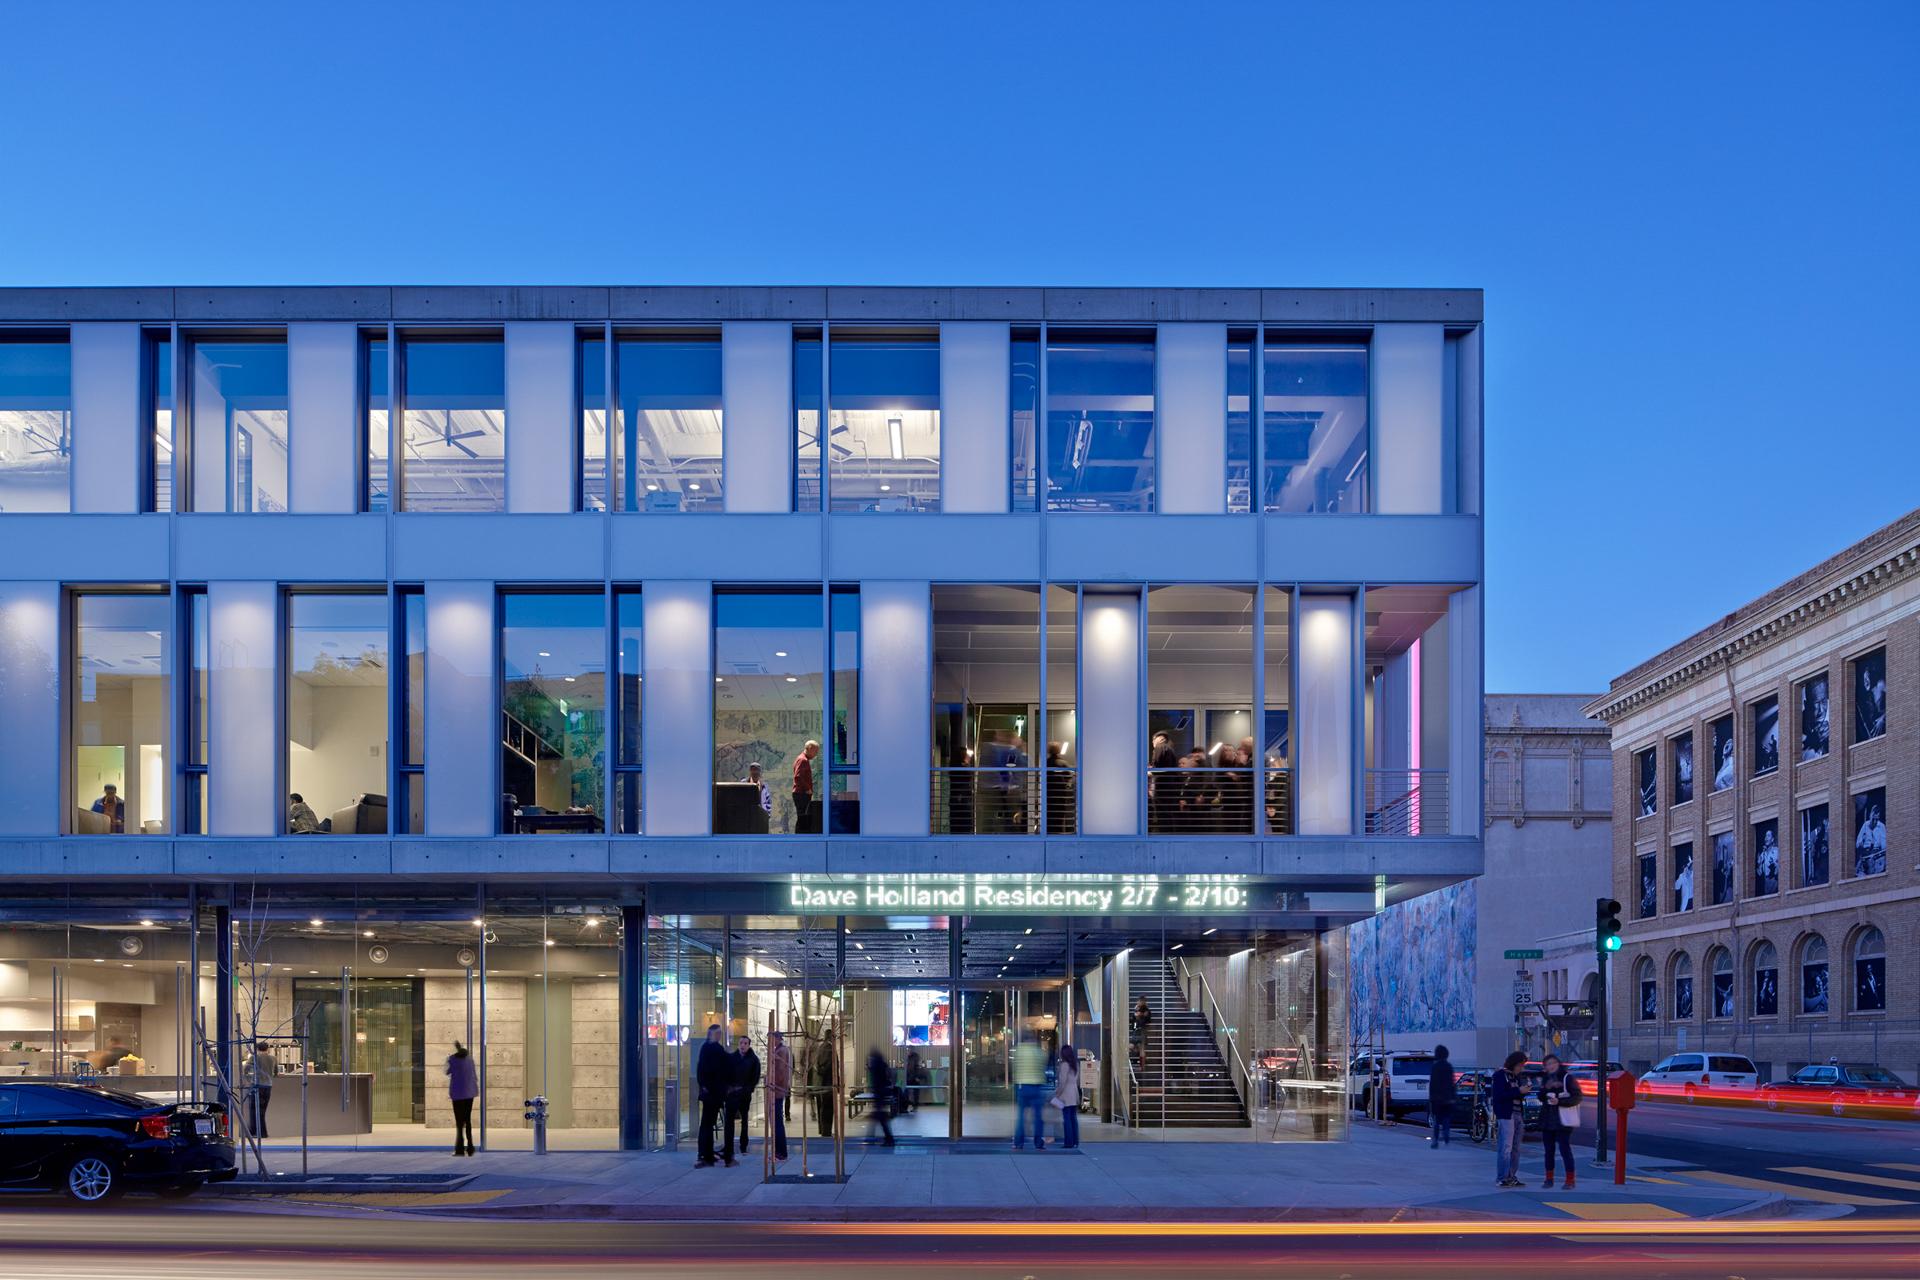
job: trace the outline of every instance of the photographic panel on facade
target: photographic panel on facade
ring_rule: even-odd
[[[1711,905],[1725,905],[1733,901],[1736,883],[1736,837],[1733,831],[1716,832],[1710,837],[1713,859],[1713,872]]]
[[[824,834],[828,760],[824,751],[826,701],[824,599],[819,587],[800,589],[720,588],[714,592],[714,794],[713,829],[715,834]]]
[[[1672,740],[1669,748],[1673,766],[1672,791],[1672,804],[1677,805],[1689,803],[1694,799],[1694,741],[1692,732],[1680,735]]]
[[[285,765],[288,790],[284,830],[291,835],[345,834],[384,835],[389,832],[388,769],[389,680],[392,667],[389,642],[390,603],[384,593],[300,591],[286,595],[284,655]]]
[[[504,512],[506,419],[504,338],[497,332],[402,332],[398,355],[402,434],[399,479],[402,510],[420,512]]]
[[[1710,1016],[1716,1019],[1730,1019],[1735,1016],[1737,1007],[1734,968],[1732,954],[1725,946],[1713,948],[1709,955],[1707,965],[1711,983],[1711,995]]]
[[[1887,719],[1886,651],[1883,647],[1862,655],[1851,662],[1854,714],[1853,743],[1860,743],[1879,738],[1885,734]]]
[[[931,587],[931,623],[933,631],[931,829],[934,834],[1034,834],[1041,831],[1043,735],[1041,691],[1041,587],[1028,585],[936,584]]]
[[[1829,681],[1826,673],[1821,672],[1797,685],[1799,726],[1800,760],[1803,764],[1828,755],[1830,742],[1830,714]]]
[[[67,829],[74,835],[164,834],[170,830],[172,649],[174,603],[167,593],[77,591],[70,597],[72,632],[69,696],[72,751],[69,780],[72,807]]]
[[[1658,811],[1657,764],[1657,753],[1652,747],[1634,754],[1638,817],[1652,817]]]
[[[1800,1012],[1804,1015],[1824,1015],[1830,1011],[1829,951],[1826,942],[1819,935],[1811,935],[1801,942],[1799,961],[1800,995]]]
[[[1762,940],[1753,947],[1750,967],[1753,1017],[1772,1018],[1779,1016],[1779,964],[1776,950],[1771,943]]]
[[[605,595],[600,590],[584,591],[506,591],[500,596],[501,726],[501,829],[504,834],[603,834],[607,753],[607,665]]]
[[[1155,510],[1155,432],[1156,410],[1155,339],[1152,330],[1056,329],[1048,331],[1046,358],[1045,472],[1048,510],[1147,512]]]
[[[1634,968],[1634,978],[1637,995],[1635,1010],[1636,1021],[1648,1022],[1657,1021],[1659,1014],[1659,989],[1652,959],[1642,955],[1636,962]]]
[[[1364,513],[1370,509],[1369,440],[1369,352],[1365,344],[1276,341],[1270,336],[1263,355],[1262,424],[1264,468],[1262,509],[1275,513]]]
[[[1812,887],[1828,883],[1830,876],[1829,805],[1822,803],[1799,810],[1800,842],[1800,887]]]
[[[1143,745],[1149,835],[1254,834],[1260,746],[1251,712],[1254,677],[1253,609],[1262,603],[1257,590],[1248,587],[1181,584],[1147,589],[1148,740]]]
[[[142,331],[142,406],[143,428],[148,440],[146,456],[144,460],[143,510],[166,514],[174,509],[175,469],[174,465],[175,443],[175,350],[170,329],[153,329]]]
[[[938,512],[941,504],[940,344],[938,330],[875,330],[834,327],[829,356],[830,401],[826,442],[830,511],[899,512]]]
[[[360,337],[358,353],[359,359],[360,422],[365,441],[361,510],[372,513],[387,512],[392,504],[392,345],[384,329],[364,332]]]
[[[1692,842],[1684,842],[1674,847],[1672,854],[1673,877],[1672,886],[1674,908],[1675,912],[1691,912],[1695,906],[1695,881],[1694,846]]]
[[[1656,853],[1646,852],[1637,855],[1638,894],[1636,902],[1635,919],[1651,919],[1658,914],[1659,882]]]
[[[0,332],[0,513],[26,512],[65,513],[72,509],[72,404],[71,351],[66,333]]]
[[[1694,984],[1692,960],[1684,951],[1674,958],[1672,966],[1672,1016],[1674,1021],[1691,1021],[1694,1015]]]
[[[1870,926],[1860,930],[1853,941],[1852,973],[1853,979],[1852,1007],[1854,1011],[1879,1013],[1887,1010],[1886,973],[1886,950],[1884,937],[1879,929]]]
[[[1734,719],[1730,715],[1715,719],[1710,726],[1713,755],[1713,771],[1712,790],[1717,792],[1729,789],[1734,785],[1736,762]]]
[[[1772,773],[1778,768],[1780,761],[1779,699],[1771,696],[1754,703],[1751,708],[1753,747],[1753,776],[1757,777]]]
[[[1754,852],[1753,896],[1770,896],[1778,893],[1780,889],[1781,853],[1779,842],[1777,819],[1767,819],[1752,824]]]
[[[1878,875],[1887,871],[1888,837],[1885,820],[1886,806],[1886,787],[1876,787],[1855,794],[1852,798],[1853,815],[1853,874],[1857,877]]]
[[[197,335],[190,340],[187,353],[187,405],[191,509],[199,512],[284,513],[289,509],[289,464],[291,423],[287,342],[284,332],[266,334]]]

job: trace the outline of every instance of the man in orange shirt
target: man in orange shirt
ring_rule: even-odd
[[[808,740],[794,762],[792,778],[792,796],[795,812],[795,832],[800,833],[812,833],[820,830],[813,791],[814,783],[812,762],[819,753],[820,745],[817,741]]]

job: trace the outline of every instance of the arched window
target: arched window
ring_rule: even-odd
[[[1779,1011],[1779,964],[1775,949],[1770,943],[1762,941],[1753,948],[1750,969],[1750,986],[1753,1016],[1760,1018],[1778,1017]]]
[[[1802,943],[1800,961],[1801,1011],[1807,1015],[1825,1014],[1830,1011],[1828,945],[1817,935],[1811,935]]]
[[[1672,1018],[1677,1021],[1691,1020],[1694,1016],[1694,989],[1693,968],[1690,956],[1683,952],[1675,957],[1672,967],[1673,1009]]]
[[[1648,958],[1643,956],[1636,962],[1634,970],[1637,1003],[1635,1016],[1637,1021],[1652,1021],[1658,1018],[1658,986],[1655,976],[1653,962]]]
[[[1709,954],[1707,968],[1711,976],[1711,1002],[1709,1008],[1710,1017],[1718,1019],[1735,1017],[1734,966],[1730,951],[1724,947],[1715,947]]]
[[[1886,1010],[1885,971],[1885,948],[1883,936],[1877,928],[1869,927],[1860,931],[1855,940],[1853,948],[1853,1007],[1857,1012],[1882,1011]]]

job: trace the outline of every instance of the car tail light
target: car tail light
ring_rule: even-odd
[[[1710,1076],[1704,1073],[1699,1084],[1706,1085],[1710,1084]]]
[[[231,1138],[231,1131],[228,1111],[223,1110],[218,1113],[218,1133],[223,1138]]]
[[[138,1128],[143,1137],[156,1139],[165,1139],[171,1136],[170,1122],[165,1114],[150,1114],[139,1117]]]

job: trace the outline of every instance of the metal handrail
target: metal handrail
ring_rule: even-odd
[[[1447,769],[1392,770],[1368,769],[1365,776],[1366,835],[1443,836],[1449,833],[1449,777]]]
[[[1004,835],[1073,834],[1076,828],[1075,801],[1076,770],[1068,766],[1003,765],[967,767],[932,767],[929,772],[930,832],[937,835]]]
[[[1255,795],[1255,770],[1253,766],[1145,769],[1148,792],[1148,834],[1222,834],[1249,835],[1254,831]]]
[[[1183,976],[1198,979],[1202,993],[1211,1011],[1210,1021],[1215,1027],[1215,1035],[1225,1035],[1227,1043],[1226,1057],[1231,1075],[1232,1068],[1238,1067],[1241,1073],[1240,1090],[1242,1102],[1251,1116],[1253,1110],[1252,1095],[1252,1071],[1250,1059],[1243,1054],[1232,1029],[1225,1026],[1224,1015],[1204,973],[1190,966],[1184,957],[1177,957]]]

